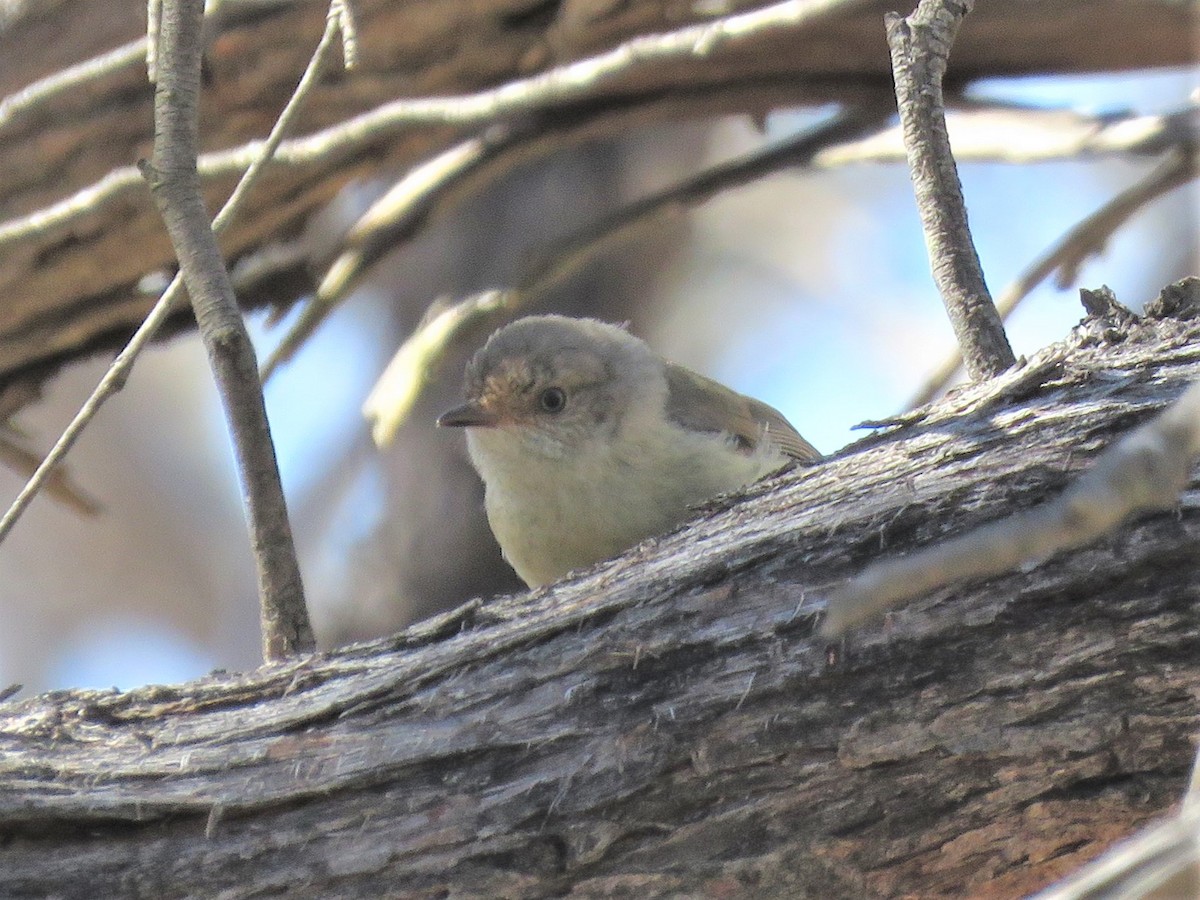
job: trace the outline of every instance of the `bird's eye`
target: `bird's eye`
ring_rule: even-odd
[[[567,399],[565,391],[558,387],[549,387],[542,391],[539,398],[539,404],[544,411],[554,414],[561,412],[566,406]]]

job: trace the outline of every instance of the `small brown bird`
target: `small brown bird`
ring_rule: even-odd
[[[650,536],[666,532],[690,517],[693,507],[717,495],[733,491],[792,463],[815,461],[821,456],[776,409],[657,356],[645,343],[619,327],[595,320],[548,315],[523,318],[495,332],[466,368],[466,402],[438,418],[439,426],[466,427],[469,456],[484,482],[488,520],[506,559],[526,583],[535,587],[619,553]]]

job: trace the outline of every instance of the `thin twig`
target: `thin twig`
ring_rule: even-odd
[[[101,510],[100,503],[72,481],[69,472],[61,468],[53,472],[45,485],[46,493],[52,498],[82,515],[91,516],[97,515]],[[41,455],[26,447],[16,434],[11,433],[10,429],[0,423],[0,463],[27,478],[32,476],[42,461]]]
[[[330,14],[336,17],[338,30],[341,36],[341,43],[343,54],[343,68],[348,71],[356,68],[359,54],[358,47],[358,32],[351,0],[332,0],[330,7]]]
[[[362,411],[372,428],[372,438],[377,446],[384,447],[391,442],[428,380],[429,374],[443,357],[457,335],[470,324],[501,311],[515,308],[516,296],[510,292],[492,290],[480,293],[444,307],[432,307],[421,324],[399,349],[379,379],[364,403]]]
[[[148,80],[152,84],[156,84],[158,77],[158,57],[160,46],[160,40],[162,9],[163,0],[147,0],[147,28],[145,48],[145,61]]]
[[[198,99],[200,94],[204,0],[162,0],[155,100],[155,137],[152,164],[145,167],[148,181],[173,243],[230,428],[258,575],[264,655],[267,662],[316,647],[308,615],[279,472],[257,372],[255,354],[205,208],[196,167],[198,140]]]
[[[724,111],[764,113],[795,100],[795,85],[789,82],[755,84],[703,88],[698,91],[675,91],[668,95],[623,98],[618,106],[597,109],[589,107],[564,112],[549,119],[526,119],[491,127],[412,168],[364,213],[345,236],[343,249],[326,270],[314,292],[260,369],[264,383],[290,359],[372,265],[434,220],[522,164],[570,146],[616,133],[626,133],[640,122],[661,122],[664,116],[681,119]]]
[[[1055,285],[1061,289],[1068,287],[1076,281],[1079,269],[1089,256],[1101,253],[1110,236],[1136,212],[1159,197],[1193,180],[1200,169],[1200,155],[1193,149],[1179,147],[1175,149],[1147,176],[1115,196],[1104,205],[1070,229],[1005,289],[996,305],[1001,319],[1005,320],[1040,283],[1056,272]],[[906,408],[911,410],[926,404],[943,391],[962,365],[962,355],[956,349],[929,378],[924,386],[909,402]]]
[[[177,274],[125,347],[116,357],[97,386],[0,520],[0,542],[2,542],[105,402],[122,389],[137,358],[165,322],[176,310],[177,304],[183,297],[181,276]],[[216,234],[229,225],[240,210],[247,193],[271,158],[287,130],[292,125],[305,97],[312,88],[338,34],[339,21],[331,15],[327,20],[325,32],[292,96],[276,121],[267,139],[258,145],[258,154],[246,169],[239,183],[214,220],[212,227]]]
[[[907,557],[874,563],[830,596],[822,634],[833,637],[899,603],[965,579],[991,577],[1046,558],[1059,551],[1091,543],[1133,512],[1171,508],[1187,484],[1193,460],[1200,454],[1200,382],[1194,383],[1159,416],[1119,440],[1096,459],[1095,464],[1058,498],[1028,511],[1002,519]]]
[[[137,64],[146,59],[147,38],[143,35],[121,46],[78,64],[70,66],[32,83],[0,100],[0,129],[7,127],[27,112],[57,97],[75,92],[83,85]]]
[[[709,54],[770,35],[791,31],[870,4],[874,0],[787,0],[766,7],[684,27],[674,31],[638,36],[603,53],[472,94],[395,100],[306,137],[286,141],[275,155],[281,167],[334,164],[420,125],[479,126],[595,98],[614,82],[628,80],[635,84],[637,75],[669,61],[707,66]],[[140,173],[131,166],[111,171],[98,182],[57,203],[0,226],[0,247],[8,240],[26,239],[58,229],[78,215],[94,214],[98,207],[141,188]],[[241,147],[204,155],[197,164],[204,177],[236,175],[256,158],[261,149],[255,141]]]
[[[1130,112],[1120,115],[1087,115],[1071,109],[1032,107],[956,94],[945,98],[948,111],[947,126],[956,162],[993,162],[1024,164],[1065,159],[1078,160],[1119,154],[1159,157],[1166,151],[1177,147],[1194,145],[1200,121],[1200,107],[1193,104],[1159,115],[1146,115]],[[855,142],[843,144],[822,153],[815,163],[824,167],[871,163],[907,162],[902,129],[897,125]]]
[[[917,10],[907,18],[891,13],[885,19],[902,129],[917,202],[934,276],[951,321],[970,376],[976,380],[994,376],[1016,362],[1000,318],[990,296],[968,226],[966,210],[946,128],[942,83],[951,47],[962,19],[973,6],[974,0],[921,0]]]

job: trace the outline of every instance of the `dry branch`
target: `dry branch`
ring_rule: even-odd
[[[813,634],[822,594],[876,556],[903,554],[1056,494],[1106,446],[1151,417],[1200,374],[1200,317],[1179,293],[1140,323],[1085,325],[1038,376],[968,387],[897,430],[871,438],[816,466],[753,487],[748,498],[718,503],[690,526],[547,590],[465,607],[387,640],[237,676],[220,674],[194,684],[128,692],[64,692],[7,704],[0,717],[0,894],[249,896],[270,891],[324,898],[376,895],[492,897],[753,895],[790,897],[1020,895],[1049,884],[1171,806],[1181,795],[1195,751],[1200,683],[1200,484],[1194,476],[1177,510],[1131,520],[1099,544],[1061,554],[1041,566],[934,594],[897,612],[885,629],[859,632],[830,667],[826,643]]]
[[[182,299],[182,276],[178,272],[110,366],[101,380],[51,449],[33,471],[27,482],[0,519],[0,543],[5,538],[40,491],[56,479],[62,461],[105,402],[122,389],[138,357],[174,312]],[[212,230],[218,235],[244,211],[244,201],[275,153],[314,85],[335,40],[342,34],[346,19],[340,3],[336,0],[331,4],[324,33],[294,91],[232,192],[212,222]],[[14,410],[5,408],[2,419],[7,419]],[[36,395],[36,391],[25,391],[27,396]]]
[[[1068,491],[1051,502],[956,537],[913,556],[880,563],[870,567],[832,595],[822,633],[832,638],[910,598],[922,596],[966,579],[989,577],[1039,562],[1065,549],[1088,544],[1108,533],[1117,523],[1131,514],[1174,507],[1200,452],[1200,381],[1195,382],[1164,412],[1108,449]]]
[[[46,210],[91,184],[102,190],[84,197],[91,211],[0,248],[0,289],[9,300],[0,310],[0,373],[39,375],[66,357],[124,342],[154,302],[137,289],[142,276],[170,265],[169,249],[131,163],[149,150],[149,97],[131,44],[142,28],[137,6],[121,0],[30,0],[0,32],[0,94],[12,97],[37,81],[45,88],[23,98],[0,129],[0,167],[7,177],[0,218],[8,222]],[[356,5],[360,37],[360,74],[325,82],[301,118],[297,132],[312,135],[399,97],[464,95],[612,49],[638,34],[665,33],[680,27],[678,6],[651,0],[596,7],[565,4],[556,13],[531,2],[446,0],[438,17],[422,16],[423,5],[363,0]],[[974,13],[957,42],[954,70],[966,79],[999,74],[1108,70],[1187,64],[1191,58],[1191,12],[1172,0],[1046,0],[1032,18],[1025,4],[993,0]],[[879,21],[890,5],[882,0],[745,45],[744,51],[714,55],[689,66],[660,66],[587,102],[598,112],[658,98],[666,111],[671,92],[712,89],[720,112],[730,112],[729,93],[753,85],[775,85],[781,106],[840,99],[844,90],[886,89],[888,72]],[[254,154],[253,139],[264,132],[290,87],[278,73],[302,70],[308,46],[324,25],[322,4],[226,0],[208,52],[213,87],[208,105],[205,183],[209,204],[216,205]],[[307,217],[349,180],[403,170],[464,137],[452,128],[435,134],[377,135],[346,153],[281,167],[266,181],[254,210],[222,238],[227,255],[236,260],[275,240],[293,238]],[[301,263],[244,301],[289,303],[316,286]],[[72,73],[68,89],[50,89],[42,79],[120,46],[119,59]],[[93,205],[119,182],[119,197],[106,205]],[[759,111],[759,100],[748,90],[748,110]]]
[[[967,221],[967,213],[946,126],[942,87],[951,48],[964,16],[974,7],[973,0],[923,0],[908,18],[891,13],[886,20],[902,132],[933,275],[950,318],[968,374],[976,380],[997,375],[1016,361],[986,283]]]
[[[202,197],[196,165],[205,0],[152,0],[151,7],[160,10],[157,34],[154,156],[144,171],[171,238],[229,426],[244,502],[250,540],[257,571],[264,659],[269,661],[315,649],[285,498],[257,370],[256,356]]]
[[[1001,319],[1005,320],[1036,287],[1053,274],[1059,289],[1074,284],[1081,266],[1090,256],[1102,253],[1110,237],[1143,206],[1195,179],[1200,156],[1194,148],[1176,145],[1151,173],[1115,196],[1099,209],[1076,224],[1037,259],[1011,284],[1005,288],[996,304]],[[919,407],[929,402],[946,388],[962,365],[961,353],[954,352],[942,363],[908,404],[909,408]]]

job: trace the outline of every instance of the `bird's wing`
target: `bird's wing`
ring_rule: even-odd
[[[668,390],[666,409],[667,416],[681,426],[696,431],[731,434],[737,441],[740,449],[748,453],[754,453],[764,439],[795,460],[809,462],[819,459],[821,454],[795,430],[783,415],[769,405],[740,394],[717,382],[670,362],[664,364]]]

